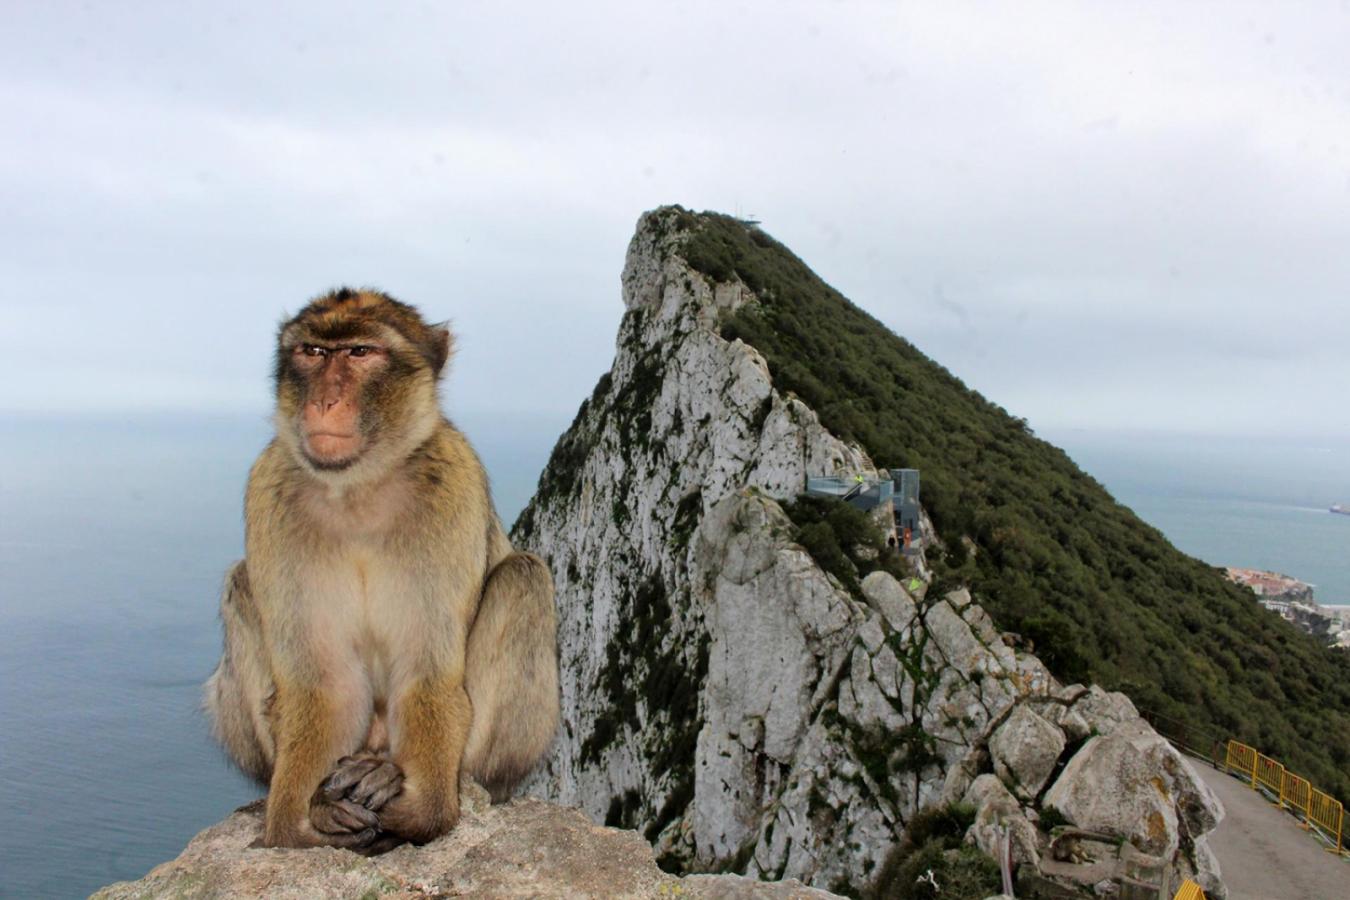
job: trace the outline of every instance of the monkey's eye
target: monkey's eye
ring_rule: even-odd
[[[375,348],[363,345],[360,345],[350,348],[349,352],[351,357],[363,357],[373,352]]]
[[[315,357],[320,357],[325,356],[327,352],[324,348],[315,345],[305,344],[301,346],[301,350],[306,356]]]

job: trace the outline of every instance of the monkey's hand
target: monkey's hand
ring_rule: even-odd
[[[345,799],[334,801],[323,800],[321,793],[316,793],[309,810],[309,823],[323,843],[360,852],[373,843],[379,835],[379,822],[377,814],[358,804]]]
[[[339,759],[335,769],[321,785],[315,799],[330,803],[346,802],[356,804],[373,813],[378,813],[385,804],[401,792],[404,778],[401,768],[385,757],[377,754],[364,753]]]

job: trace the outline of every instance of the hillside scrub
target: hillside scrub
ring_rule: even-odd
[[[1075,465],[1063,451],[1035,437],[1024,422],[987,400],[823,282],[807,266],[760,229],[729,216],[677,212],[676,222],[688,233],[682,252],[691,266],[714,280],[740,279],[758,298],[722,321],[722,336],[745,341],[765,355],[776,389],[797,394],[834,434],[861,445],[880,466],[918,468],[923,476],[923,501],[949,554],[933,561],[940,580],[968,582],[999,625],[1028,639],[1056,676],[1066,681],[1093,681],[1128,694],[1141,707],[1241,739],[1345,800],[1350,800],[1350,656],[1322,646],[1255,602],[1249,590],[1228,583],[1220,571],[1182,553]],[[797,521],[815,553],[832,558],[828,529]],[[840,559],[826,568],[848,574]]]
[[[841,500],[803,495],[782,507],[795,525],[793,539],[804,547],[818,565],[835,577],[856,597],[862,598],[861,579],[874,570],[885,570],[900,580],[906,578],[909,572],[898,552],[888,547],[884,534],[868,514]]]

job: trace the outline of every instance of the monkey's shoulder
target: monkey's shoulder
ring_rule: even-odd
[[[247,498],[254,499],[263,496],[274,496],[288,487],[300,483],[300,469],[288,451],[277,438],[273,438],[266,447],[262,450],[250,469],[246,491]]]
[[[454,492],[463,491],[480,492],[485,486],[488,478],[480,459],[465,435],[447,420],[442,420],[431,437],[412,453],[407,462],[408,475],[432,488],[444,488]]]

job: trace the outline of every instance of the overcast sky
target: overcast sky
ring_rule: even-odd
[[[1350,435],[1350,10],[1345,3],[1050,3],[858,2],[285,4],[4,2],[0,93],[0,259],[7,376],[0,380],[0,411],[265,410],[274,326],[311,296],[338,283],[378,286],[455,325],[462,338],[446,396],[452,414],[506,413],[566,422],[613,357],[623,253],[638,214],[666,202],[754,217],[837,288],[974,387],[1039,429],[1142,427],[1221,433]]]

